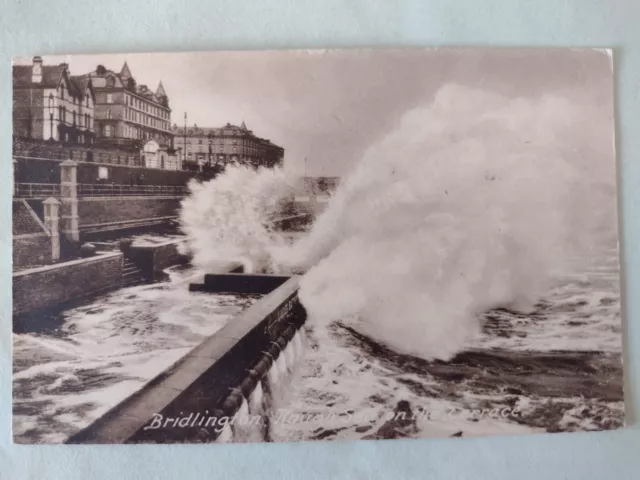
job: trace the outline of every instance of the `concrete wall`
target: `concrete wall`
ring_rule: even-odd
[[[119,286],[122,278],[123,256],[121,252],[112,252],[98,255],[94,257],[20,271],[13,274],[13,314],[16,315],[53,306],[84,297]]]
[[[79,228],[81,232],[86,231],[105,230],[156,224],[161,223],[170,218],[177,217],[181,199],[173,197],[153,197],[131,196],[129,197],[99,197],[83,198],[78,201]]]
[[[274,358],[282,354],[282,350],[306,320],[306,313],[297,299],[298,278],[266,277],[270,284],[281,284],[246,310],[237,316],[218,332],[207,339],[175,364],[152,380],[136,393],[123,401],[86,428],[70,438],[66,443],[141,443],[212,442],[217,438],[216,423],[207,428],[196,427],[148,429],[149,423],[157,413],[166,418],[174,418],[192,413],[209,411],[211,415],[222,415],[233,416],[240,407],[242,395],[249,395],[260,380],[265,378]],[[203,288],[213,292],[218,287],[209,283],[209,290],[206,276]],[[260,276],[252,276],[254,283],[260,284]]]
[[[185,264],[190,260],[189,256],[181,254],[178,250],[179,246],[185,240],[172,240],[163,243],[152,245],[132,245],[124,252],[126,257],[134,261],[148,279],[155,279],[165,269],[171,266]]]

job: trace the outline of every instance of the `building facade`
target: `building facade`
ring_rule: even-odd
[[[183,169],[189,169],[202,170],[207,167],[222,166],[229,164],[237,164],[250,165],[256,167],[263,166],[271,168],[282,165],[284,157],[284,149],[269,140],[255,136],[242,121],[241,127],[227,123],[224,127],[217,128],[192,126],[180,127],[174,124],[172,131],[174,136],[174,147],[182,161]]]
[[[154,93],[145,85],[138,85],[126,62],[119,73],[107,69],[101,65],[96,66],[96,70],[85,75],[92,82],[96,97],[95,110],[96,136],[104,143],[112,143],[122,145],[131,145],[141,147],[150,140],[154,140],[161,146],[171,147],[172,143],[171,114],[168,98],[161,81]]]
[[[13,65],[13,137],[35,140],[46,140],[66,143],[93,144],[95,135],[95,92],[91,78],[80,76],[71,76],[67,64],[51,65],[44,65],[41,57],[35,56],[31,65]]]
[[[142,165],[148,168],[152,168],[168,170],[182,170],[182,165],[180,159],[175,150],[161,145],[154,140],[150,140],[144,146],[142,155],[144,164]]]

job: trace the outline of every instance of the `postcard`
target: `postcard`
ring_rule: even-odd
[[[37,56],[13,60],[13,437],[15,443],[219,443],[369,440],[609,430],[624,426],[621,312],[612,51],[603,49],[402,48]]]

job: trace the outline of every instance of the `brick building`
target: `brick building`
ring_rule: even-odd
[[[92,144],[94,137],[94,106],[96,98],[92,78],[70,75],[67,63],[57,65],[44,65],[41,57],[35,56],[32,65],[13,65],[13,133],[14,137],[32,140],[47,140],[66,143]]]
[[[172,131],[174,136],[174,148],[179,151],[179,156],[182,160],[183,168],[188,169],[201,170],[206,166],[225,165],[229,163],[236,163],[248,165],[272,167],[282,165],[284,154],[284,149],[269,140],[255,136],[242,121],[241,127],[227,123],[224,127],[217,128],[192,126],[180,127],[174,124]]]
[[[96,70],[84,76],[91,79],[96,96],[95,113],[96,135],[104,143],[111,143],[123,145],[134,145],[139,147],[151,140],[155,140],[160,146],[172,146],[171,115],[168,98],[161,81],[154,93],[145,85],[138,85],[126,62],[119,73],[107,69],[101,65],[96,66]]]

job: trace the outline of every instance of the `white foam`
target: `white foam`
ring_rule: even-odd
[[[258,381],[255,388],[251,394],[249,398],[249,412],[252,414],[260,414],[262,409],[263,394],[262,381]]]

